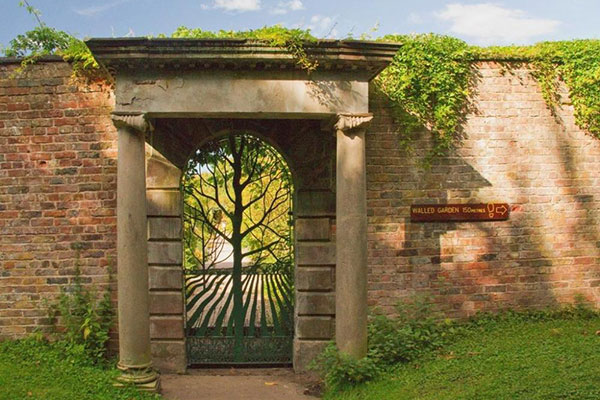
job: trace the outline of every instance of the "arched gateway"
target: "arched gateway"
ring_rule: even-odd
[[[307,55],[318,62],[318,68],[310,74],[300,68],[291,54],[284,49],[249,40],[144,39],[93,39],[86,42],[98,61],[116,75],[114,122],[118,129],[117,244],[119,340],[121,380],[154,390],[158,385],[158,376],[152,366],[164,371],[183,371],[187,367],[182,286],[182,202],[180,190],[181,171],[191,152],[201,143],[225,129],[238,130],[251,129],[267,136],[290,162],[296,176],[294,221],[296,233],[294,368],[301,371],[334,335],[340,350],[359,358],[366,353],[367,275],[365,131],[371,118],[368,107],[368,82],[391,61],[399,45],[358,41],[324,41],[305,44]]]

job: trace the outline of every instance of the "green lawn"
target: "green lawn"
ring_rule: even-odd
[[[381,379],[341,393],[330,393],[325,396],[329,400],[346,400],[429,399],[434,400],[455,399],[545,399],[600,399],[600,337],[594,333],[600,329],[600,317],[589,319],[560,319],[540,321],[508,319],[485,324],[481,327],[472,327],[436,356],[401,366]],[[57,400],[102,400],[159,399],[160,397],[138,392],[132,388],[117,389],[112,386],[113,380],[118,372],[111,368],[93,366],[84,355],[67,350],[64,346],[27,340],[0,342],[0,400],[38,399]]]
[[[392,373],[380,379],[341,393],[331,393],[324,397],[330,400],[344,400],[429,399],[434,400],[455,399],[545,399],[600,399],[600,337],[594,333],[600,329],[600,318],[587,319],[555,320],[541,322],[507,320],[479,328],[470,328],[465,335],[455,340],[453,344],[444,348],[442,353],[429,359],[400,366]]]
[[[113,379],[118,372],[113,368],[94,366],[90,364],[89,359],[82,354],[78,354],[58,345],[53,345],[28,339],[23,341],[9,341],[0,343],[0,400],[38,399],[51,400],[100,400],[161,399],[156,396],[139,392],[132,388],[119,389],[112,387]]]

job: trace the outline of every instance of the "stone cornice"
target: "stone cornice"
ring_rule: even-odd
[[[141,113],[135,114],[113,113],[111,116],[114,124],[117,128],[128,127],[134,129],[143,133],[151,132],[153,128],[152,124],[147,120],[145,114]]]
[[[229,39],[117,38],[110,39],[101,38],[85,41],[99,62],[114,72],[125,70],[152,69],[199,70],[203,69],[276,71],[301,69],[293,55],[286,48],[273,46],[263,42],[245,39]],[[308,57],[315,60],[319,63],[318,71],[353,72],[366,71],[369,77],[373,77],[389,64],[400,47],[397,43],[344,40],[322,40],[315,42],[305,42],[304,47]]]

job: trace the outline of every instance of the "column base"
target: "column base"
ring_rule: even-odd
[[[117,368],[121,371],[121,375],[117,377],[114,386],[117,387],[133,386],[142,391],[153,392],[158,393],[160,390],[160,376],[158,372],[152,368],[151,364],[144,366],[137,367],[125,366],[118,362]]]

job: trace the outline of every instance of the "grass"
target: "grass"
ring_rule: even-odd
[[[402,365],[378,380],[338,393],[329,393],[324,397],[329,400],[410,399],[426,400],[463,399],[545,399],[600,399],[600,337],[595,334],[600,328],[600,317],[574,318],[536,321],[532,320],[508,318],[468,327],[465,333],[440,352],[420,361]]]
[[[596,333],[600,328],[600,316],[571,314],[563,317],[539,315],[535,317],[513,314],[505,317],[481,319],[466,326],[453,342],[440,350],[411,363],[399,365],[378,380],[345,391],[326,393],[325,400],[388,400],[417,399],[421,400],[518,399],[528,400],[545,399],[600,399],[600,337]],[[52,344],[30,338],[25,340],[0,342],[0,400],[40,399],[49,400],[134,400],[159,400],[160,396],[139,392],[133,388],[116,389],[112,385],[118,373],[112,366],[94,365],[81,347],[60,342]]]
[[[94,365],[81,348],[66,345],[62,343],[50,344],[42,341],[31,339],[0,342],[0,400],[40,399],[49,400],[129,400],[138,399],[143,400],[160,399],[160,396],[139,392],[133,388],[124,388],[120,389],[113,387],[114,378],[119,372],[111,366]]]

